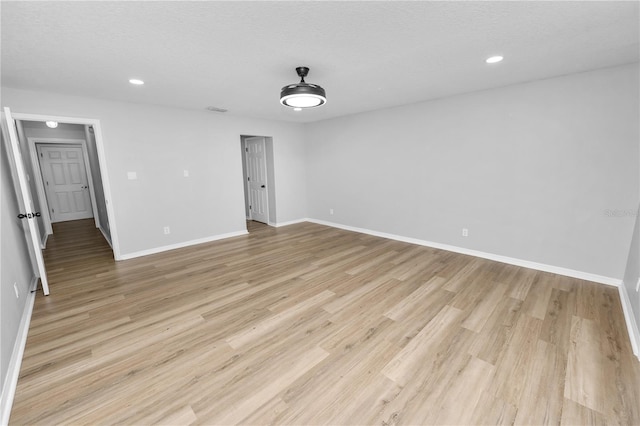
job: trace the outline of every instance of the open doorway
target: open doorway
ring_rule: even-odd
[[[274,226],[276,222],[275,183],[273,160],[273,139],[267,136],[241,135],[242,166],[243,172],[245,208],[247,223],[247,228],[249,232],[258,228],[263,224]]]
[[[5,108],[8,121],[14,124],[7,126],[15,129],[15,142],[22,169],[30,175],[24,179],[23,196],[30,201],[33,211],[44,213],[29,221],[35,225],[34,240],[40,240],[40,247],[34,247],[36,258],[42,258],[42,252],[48,236],[53,234],[52,223],[49,213],[51,208],[45,194],[43,175],[40,169],[38,148],[57,145],[80,147],[86,168],[87,186],[84,190],[89,192],[91,200],[92,218],[69,221],[62,223],[91,223],[91,227],[97,228],[104,237],[115,260],[120,260],[119,245],[111,199],[108,175],[106,168],[104,148],[100,120],[96,119],[54,116],[22,113],[10,113],[9,109]],[[40,271],[40,276],[46,280],[46,272],[43,267]],[[55,122],[52,128],[48,128],[45,123],[51,121]]]
[[[43,121],[25,120],[15,120],[21,145],[28,149],[22,151],[29,154],[30,161],[24,161],[27,171],[32,177],[31,182],[33,198],[41,214],[42,247],[45,247],[47,237],[54,233],[52,223],[86,219],[92,219],[107,241],[112,246],[110,225],[100,163],[96,141],[94,127],[88,124],[60,123],[54,128],[49,128]]]

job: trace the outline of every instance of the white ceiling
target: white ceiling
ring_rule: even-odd
[[[209,1],[95,2],[1,2],[2,85],[199,110],[210,105],[228,109],[229,114],[299,122],[307,122],[545,78],[639,61],[639,2],[523,2],[301,2],[213,2]],[[297,113],[278,104],[280,87],[298,81],[295,66],[308,66],[311,70],[306,81],[324,86],[329,101],[322,107]],[[497,53],[506,57],[501,64],[487,65],[483,59]],[[147,82],[142,88],[130,85],[127,80],[136,77]]]

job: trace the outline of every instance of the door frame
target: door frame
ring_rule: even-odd
[[[247,140],[253,138],[260,138],[262,141],[263,162],[265,173],[265,182],[268,184],[265,186],[266,214],[266,224],[272,225],[270,216],[269,201],[269,194],[270,186],[268,182],[268,166],[266,148],[266,137],[262,136],[247,136],[242,139],[243,143],[243,157],[247,174],[249,170],[248,158],[246,154],[248,149],[247,144]],[[250,183],[248,179],[245,179],[245,187],[248,195],[250,193]],[[253,220],[253,211],[249,208],[249,220]]]
[[[12,112],[12,116],[14,120],[47,122],[45,121],[56,121],[60,123],[88,125],[93,127],[99,166],[105,200],[107,217],[109,222],[109,226],[111,238],[111,245],[115,260],[121,260],[120,247],[112,200],[112,196],[107,168],[107,163],[101,127],[101,123],[99,119],[76,117],[72,117],[49,115]],[[96,216],[94,211],[94,217]]]
[[[9,162],[19,208],[22,212],[17,212],[23,217],[17,216],[21,219],[26,219],[27,223],[26,228],[23,222],[27,244],[33,270],[40,282],[45,296],[49,295],[48,277],[40,244],[39,229],[32,195],[29,187],[27,175],[24,165],[25,161],[24,154],[21,149],[16,125],[17,121],[14,117],[9,107],[4,107],[2,113],[2,132],[6,140],[7,155]]]
[[[89,187],[90,196],[94,220],[96,228],[100,228],[99,216],[97,213],[97,205],[90,163],[86,144],[86,140],[80,139],[46,138],[38,137],[27,137],[31,160],[35,176],[37,194],[40,202],[43,220],[47,234],[49,235],[53,234],[52,223],[50,213],[50,208],[46,194],[46,190],[43,179],[40,158],[37,153],[37,144],[48,145],[65,145],[78,146],[82,149],[86,175]]]

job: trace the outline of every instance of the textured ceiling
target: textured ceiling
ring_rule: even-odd
[[[593,69],[630,63],[639,61],[639,2],[425,2],[211,2],[207,1],[97,2],[19,2],[1,1],[2,85],[126,101],[201,110],[210,105],[228,109],[230,114],[281,120],[307,122]],[[324,86],[329,102],[321,108],[295,112],[278,103],[280,87],[298,81],[294,68],[298,65],[312,68],[306,81]],[[483,59],[497,53],[506,57],[501,64],[487,65]],[[128,78],[142,78],[146,83],[142,88],[129,85]]]

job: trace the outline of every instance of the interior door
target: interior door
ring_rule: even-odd
[[[83,151],[80,146],[39,144],[37,147],[40,166],[52,222],[57,222],[90,218],[93,217],[93,213]]]
[[[23,211],[15,213],[18,215],[25,215],[24,219],[28,225],[25,229],[25,235],[28,241],[28,245],[36,262],[37,270],[43,289],[45,295],[49,295],[49,289],[42,251],[40,248],[39,233],[37,228],[36,215],[33,202],[28,183],[14,120],[13,119],[9,108],[5,107],[2,119],[2,127],[8,140],[6,144],[9,158],[11,164],[15,175],[18,179],[18,185],[19,192],[18,196],[20,207]]]
[[[247,168],[249,208],[251,220],[266,223],[269,221],[268,214],[268,196],[266,162],[265,137],[252,137],[245,139],[245,145]]]

